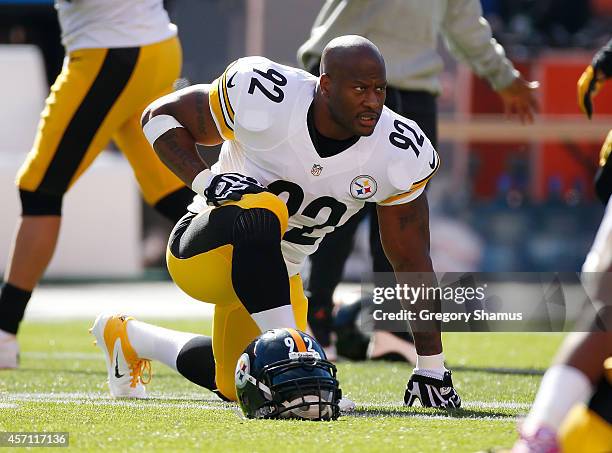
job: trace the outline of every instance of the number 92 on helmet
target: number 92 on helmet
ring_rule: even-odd
[[[286,328],[266,331],[251,342],[237,361],[235,379],[238,401],[246,418],[293,418],[309,420],[336,420],[340,414],[339,403],[342,395],[336,375],[336,367],[328,361],[322,347],[310,336],[296,329]]]

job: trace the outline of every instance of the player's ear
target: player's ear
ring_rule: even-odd
[[[326,73],[325,73],[320,76],[320,86],[322,94],[326,97],[329,97],[329,95],[331,87],[331,80],[330,76]]]

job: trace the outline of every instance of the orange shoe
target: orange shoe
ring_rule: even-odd
[[[151,376],[151,369],[150,360],[140,359],[128,340],[127,323],[134,318],[121,315],[100,314],[89,331],[96,339],[95,343],[104,352],[108,375],[108,383],[111,396],[115,398],[146,398],[146,392],[145,385],[149,383]],[[145,381],[143,375],[146,369],[148,377]]]

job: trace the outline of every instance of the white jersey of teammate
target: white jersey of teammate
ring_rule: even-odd
[[[289,276],[298,273],[306,257],[315,251],[324,235],[344,223],[367,202],[375,202],[381,205],[392,205],[410,202],[422,193],[427,182],[439,166],[439,157],[429,141],[415,122],[402,117],[385,107],[373,134],[367,137],[360,137],[356,143],[340,153],[330,157],[319,157],[307,127],[307,114],[314,97],[318,79],[299,69],[281,65],[262,57],[247,57],[238,60],[229,66],[222,76],[213,82],[210,92],[210,106],[217,128],[225,140],[218,162],[211,168],[214,173],[236,172],[255,178],[286,202],[289,213],[289,223],[281,245]],[[201,212],[212,209],[198,195],[189,209],[193,212]]]
[[[604,215],[597,232],[595,239],[583,265],[582,270],[583,273],[606,273],[612,271],[612,197],[608,202]]]
[[[155,43],[171,38],[177,34],[176,26],[172,24],[161,0],[56,0],[55,3],[62,32],[62,42],[68,52],[79,49],[137,47]]]

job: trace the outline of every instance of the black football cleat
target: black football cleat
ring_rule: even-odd
[[[446,371],[442,379],[422,375],[413,373],[407,385],[404,397],[404,404],[411,407],[417,399],[420,401],[421,406],[447,409],[452,408],[459,408],[461,405],[461,398],[454,389],[450,371]]]

